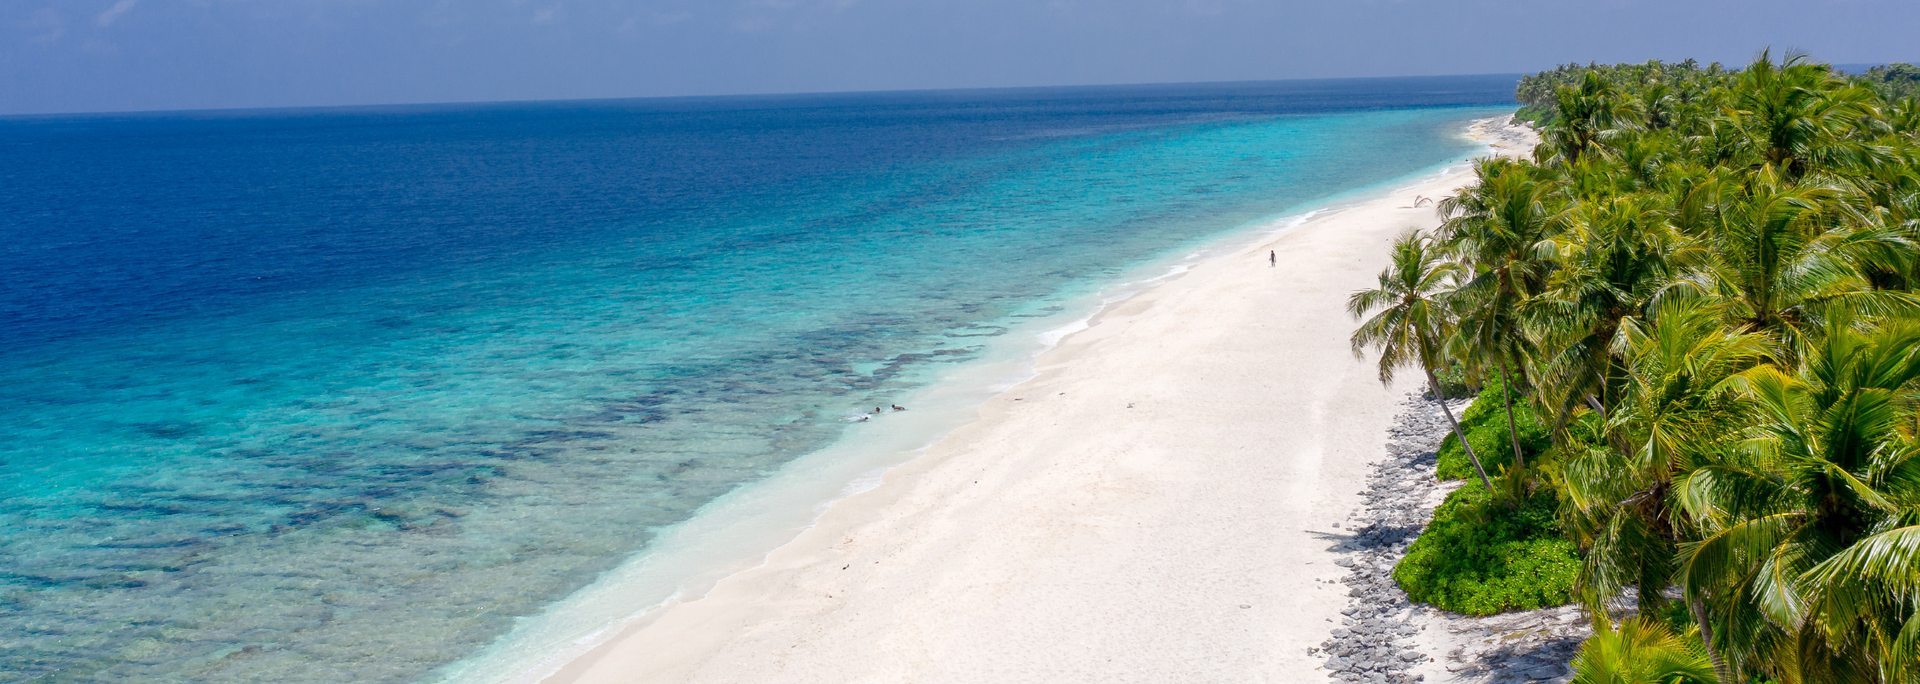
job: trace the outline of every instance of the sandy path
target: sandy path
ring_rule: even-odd
[[[1401,393],[1375,382],[1371,366],[1350,356],[1344,300],[1385,268],[1390,240],[1408,228],[1436,225],[1431,207],[1412,208],[1415,196],[1444,197],[1467,177],[1463,170],[1315,220],[1267,244],[1211,262],[1108,310],[1094,326],[1041,357],[1040,376],[983,405],[980,419],[886,476],[883,486],[833,505],[815,527],[770,555],[766,565],[726,579],[701,599],[669,607],[568,667],[548,682],[1309,682],[1325,677],[1308,648],[1322,642],[1348,600],[1330,551],[1372,461],[1379,457]],[[1267,265],[1268,249],[1278,251],[1278,267]]]

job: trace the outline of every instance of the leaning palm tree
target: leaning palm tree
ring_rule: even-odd
[[[1444,412],[1456,436],[1489,492],[1494,487],[1447,403],[1434,369],[1440,361],[1441,343],[1451,325],[1447,306],[1439,300],[1451,292],[1462,269],[1457,263],[1442,260],[1432,238],[1416,230],[1404,234],[1394,243],[1392,264],[1378,276],[1378,288],[1353,293],[1346,308],[1357,319],[1378,308],[1380,312],[1365,320],[1350,338],[1354,354],[1362,358],[1367,348],[1379,349],[1379,379],[1384,383],[1391,382],[1396,369],[1416,365],[1425,373],[1433,398]]]

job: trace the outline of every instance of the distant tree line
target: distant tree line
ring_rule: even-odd
[[[1515,114],[1519,120],[1538,126],[1552,124],[1561,87],[1579,87],[1588,74],[1594,74],[1615,90],[1632,90],[1670,108],[1710,107],[1720,104],[1714,93],[1726,94],[1740,73],[1740,69],[1730,69],[1716,62],[1703,66],[1690,58],[1682,62],[1670,63],[1654,60],[1642,63],[1604,65],[1592,63],[1586,65],[1568,64],[1523,77],[1516,91],[1516,99],[1524,106]],[[1920,67],[1905,63],[1894,63],[1871,68],[1862,76],[1834,75],[1851,83],[1873,89],[1882,100],[1891,101],[1920,96]],[[1656,115],[1666,113],[1657,108],[1647,113]]]

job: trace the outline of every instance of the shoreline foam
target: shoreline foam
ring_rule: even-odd
[[[570,662],[544,681],[759,680],[819,681],[838,678],[878,677],[884,679],[1038,679],[1051,670],[1055,676],[1069,673],[1028,661],[1025,667],[1002,668],[1026,660],[1010,653],[1024,650],[989,638],[971,640],[999,643],[1000,649],[984,643],[963,647],[969,661],[1002,661],[992,669],[1006,676],[930,676],[953,662],[944,653],[952,651],[955,636],[986,636],[981,629],[954,631],[952,623],[968,616],[992,621],[1000,611],[983,609],[958,613],[939,609],[920,616],[899,614],[899,603],[936,600],[951,592],[952,572],[937,564],[904,577],[875,575],[875,570],[853,570],[855,559],[884,567],[900,560],[900,553],[944,555],[959,565],[986,565],[1009,582],[1021,577],[1033,554],[992,554],[994,545],[950,525],[930,525],[957,514],[982,515],[1019,536],[1036,536],[1057,546],[1065,542],[1070,548],[1081,542],[1048,536],[1049,529],[927,494],[938,492],[956,496],[986,490],[988,498],[1004,500],[1028,483],[1003,479],[996,487],[968,487],[963,473],[955,479],[955,470],[1004,468],[1008,459],[995,456],[996,448],[1018,447],[1019,442],[1047,441],[1075,430],[1035,430],[1032,419],[1015,413],[1033,413],[1038,406],[1042,421],[1083,413],[1086,406],[1050,406],[1077,400],[1058,400],[1060,392],[1023,403],[1042,386],[1071,392],[1122,388],[1129,383],[1109,378],[1079,377],[1066,367],[1100,360],[1088,350],[1151,343],[1152,337],[1124,329],[1187,321],[1160,309],[1171,306],[1166,300],[1187,299],[1199,292],[1236,291],[1270,278],[1262,252],[1288,244],[1287,264],[1312,275],[1314,268],[1328,271],[1324,279],[1293,274],[1278,289],[1297,295],[1312,291],[1321,297],[1278,297],[1316,310],[1310,320],[1294,319],[1296,332],[1336,325],[1339,334],[1329,337],[1341,363],[1295,364],[1289,371],[1338,376],[1340,382],[1312,382],[1304,385],[1352,404],[1332,429],[1347,437],[1340,445],[1317,444],[1320,458],[1311,464],[1315,475],[1324,467],[1335,475],[1315,492],[1294,487],[1296,496],[1318,497],[1320,505],[1301,510],[1310,519],[1265,521],[1271,532],[1297,537],[1303,524],[1336,522],[1352,497],[1339,493],[1361,481],[1371,456],[1327,462],[1328,451],[1352,457],[1372,450],[1352,444],[1377,444],[1393,414],[1395,393],[1371,381],[1371,372],[1361,373],[1364,387],[1351,387],[1355,370],[1367,367],[1345,355],[1345,331],[1351,324],[1338,309],[1350,280],[1363,287],[1384,262],[1385,245],[1406,226],[1431,224],[1431,211],[1400,205],[1416,196],[1439,196],[1455,187],[1467,174],[1456,162],[1444,174],[1385,192],[1379,199],[1305,217],[1298,225],[1271,231],[1254,239],[1231,235],[1221,242],[1241,244],[1222,250],[1230,253],[1168,272],[1158,284],[1102,304],[1094,314],[1078,322],[1091,327],[1072,331],[1038,361],[1038,375],[981,407],[981,420],[951,432],[925,454],[891,469],[876,488],[842,497],[790,542],[768,554],[762,564],[716,581],[702,598],[669,602],[620,626],[614,636]],[[1258,421],[1211,420],[1207,411],[1192,413],[1191,407],[1158,407],[1122,417],[1121,432],[1144,422],[1161,432],[1182,432],[1209,425],[1230,431],[1259,425]],[[1252,576],[1241,579],[1293,594],[1306,583],[1293,581],[1301,574],[1326,573],[1338,569],[1330,563],[1296,562],[1273,565],[1271,558],[1265,572],[1251,567],[1231,568]],[[1327,610],[1309,610],[1318,619],[1268,614],[1267,631],[1305,646],[1323,638]],[[1288,657],[1287,650],[1270,643],[1255,647],[1252,660],[1274,666],[1239,671],[1239,675],[1301,674],[1315,666],[1307,658]],[[1169,621],[1143,615],[1132,621],[1065,622],[1079,626],[1075,633],[1097,633],[1111,638],[1117,630],[1159,632]],[[1217,396],[1246,396],[1246,390],[1272,387],[1257,374],[1234,375],[1238,382],[1205,383],[1189,380],[1174,393],[1192,394],[1196,384]],[[1024,501],[1026,505],[1053,509],[1040,526],[1071,529],[1086,524],[1086,512],[1058,509],[1059,501]],[[1041,479],[1053,474],[1046,469],[1084,470],[1092,464],[1035,453],[1031,448],[1019,459],[1041,469]],[[1329,554],[1312,543],[1291,545],[1301,559]],[[1137,517],[1137,526],[1154,516],[1121,507],[1110,512],[1120,520]],[[1295,608],[1330,608],[1334,617],[1345,597],[1334,603],[1332,595],[1319,598],[1320,605],[1296,605]],[[1324,425],[1331,416],[1324,404],[1308,407],[1308,417]],[[1174,484],[1152,471],[1131,472],[1128,475],[1164,486]],[[1260,502],[1258,493],[1251,499],[1214,502],[1212,514],[1222,505],[1243,508]],[[1005,600],[1007,592],[960,590],[962,595]],[[850,655],[852,651],[877,649],[890,657],[877,661]],[[1216,367],[1226,361],[1195,353],[1186,361]],[[1470,130],[1483,139],[1500,134],[1479,121]],[[1519,145],[1489,139],[1496,152],[1510,152]],[[1091,458],[1108,468],[1118,467],[1111,454]],[[1091,563],[1088,568],[1114,574],[1114,564]],[[1181,462],[1183,456],[1164,452],[1153,460]],[[1012,615],[998,615],[1002,622],[1034,624]],[[1205,279],[1169,289],[1166,281]],[[832,570],[842,566],[859,577],[839,577]],[[1292,355],[1286,350],[1266,349],[1265,357]],[[797,637],[796,643],[776,648],[781,638]],[[1169,434],[1149,435],[1147,441],[1167,441]],[[1159,674],[1193,673],[1176,666]],[[1328,280],[1340,281],[1329,299]],[[1342,265],[1324,257],[1347,257]],[[1111,561],[1129,558],[1094,554]],[[1104,672],[1101,677],[1123,674],[1121,670]],[[1316,357],[1325,357],[1327,349],[1316,349]],[[1312,508],[1328,520],[1312,518]],[[975,544],[942,543],[969,539]],[[1256,267],[1253,274],[1244,273],[1249,263]],[[1146,383],[1165,378],[1134,378]],[[1270,436],[1285,441],[1285,431]],[[1032,591],[1033,577],[1022,590]],[[1265,597],[1286,604],[1279,595]],[[1255,366],[1272,358],[1251,360]],[[946,639],[926,638],[940,632]],[[881,648],[878,643],[892,643],[895,647]],[[1057,665],[1058,657],[1044,658]],[[1337,315],[1328,320],[1329,308]]]
[[[921,409],[946,404],[947,416],[915,410],[914,418],[943,418],[933,429],[906,430],[907,444],[878,423],[859,430],[881,429],[880,437],[893,439],[892,448],[848,448],[864,438],[853,431],[834,444],[783,467],[781,473],[747,485],[710,504],[690,521],[665,529],[648,550],[534,617],[530,616],[484,650],[438,669],[436,682],[523,684],[539,681],[625,631],[656,618],[662,608],[703,596],[715,583],[738,572],[764,564],[768,553],[817,523],[825,508],[874,486],[892,469],[915,459],[952,430],[979,419],[978,408],[989,399],[1035,377],[1038,359],[1066,336],[1086,329],[1111,307],[1187,272],[1192,266],[1275,239],[1315,218],[1363,204],[1374,196],[1417,185],[1453,171],[1476,152],[1396,178],[1330,195],[1297,208],[1248,222],[1186,247],[1184,257],[1162,257],[1131,269],[1131,278],[1071,297],[1051,315],[1019,314],[1028,321],[988,345],[1001,351],[961,366],[904,400]],[[702,536],[727,540],[723,544],[701,543]],[[1075,320],[1065,318],[1073,311],[1089,311]],[[1038,344],[1037,348],[1022,347],[1028,337]]]

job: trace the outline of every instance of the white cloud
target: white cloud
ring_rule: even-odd
[[[96,23],[100,26],[104,27],[110,25],[122,15],[133,8],[139,0],[119,0],[113,6],[96,17]]]
[[[45,8],[36,12],[25,25],[35,33],[31,39],[35,42],[55,42],[65,35],[65,22],[59,14],[52,8]]]

